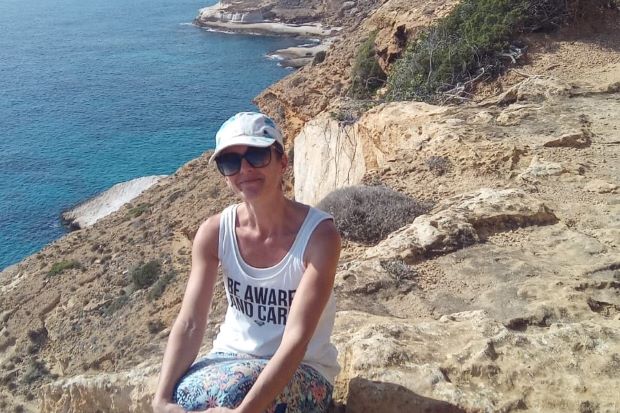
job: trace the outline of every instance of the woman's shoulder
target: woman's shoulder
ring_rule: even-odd
[[[198,254],[205,257],[210,256],[217,256],[220,224],[220,214],[216,214],[208,218],[200,225],[193,238],[192,243],[193,254]]]
[[[221,212],[211,216],[201,223],[194,237],[194,243],[198,242],[201,243],[208,243],[217,242],[219,237],[220,225],[222,217],[227,214],[230,207],[228,207]]]
[[[311,213],[324,220],[325,219],[329,219],[333,221],[333,216],[327,212],[323,210],[313,206],[309,206],[309,213]]]
[[[320,209],[313,206],[308,206],[308,216],[306,220],[309,224],[311,228],[311,234],[309,238],[309,243],[310,245],[318,243],[319,244],[334,245],[340,243],[340,236],[332,215]]]
[[[211,236],[215,235],[217,239],[217,237],[222,219],[228,217],[235,212],[239,204],[231,204],[224,209],[220,212],[211,216],[204,221],[202,223],[199,227],[196,236],[200,235],[204,237],[205,236]]]

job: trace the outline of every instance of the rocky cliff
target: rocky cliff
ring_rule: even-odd
[[[384,103],[344,121],[336,114],[352,105],[344,95],[356,47],[369,31],[378,31],[377,46],[388,67],[403,38],[449,10],[454,1],[409,2],[393,0],[376,3],[360,21],[344,27],[342,38],[331,46],[324,61],[295,72],[258,96],[259,105],[285,123],[289,148],[294,146],[295,195],[312,204],[333,189],[350,184],[384,185],[418,199],[435,201],[435,208],[373,246],[345,242],[335,287],[339,308],[334,336],[343,370],[337,379],[334,411],[359,412],[512,412],[616,412],[620,407],[617,390],[620,386],[620,161],[620,65],[618,13],[611,14],[611,22],[531,36],[529,60],[482,89],[472,103],[458,106],[437,106],[413,102]],[[177,313],[189,268],[191,237],[201,221],[235,200],[204,155],[179,169],[115,213],[92,226],[70,234],[0,274],[0,411],[81,411],[146,411],[169,327]],[[218,288],[204,346],[206,352],[226,308],[221,284]],[[150,267],[157,276],[147,283]]]

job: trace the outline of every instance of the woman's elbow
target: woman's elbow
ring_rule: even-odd
[[[195,319],[191,318],[187,318],[179,317],[175,322],[172,329],[171,334],[179,335],[186,337],[191,337],[195,335],[199,329],[198,323]]]

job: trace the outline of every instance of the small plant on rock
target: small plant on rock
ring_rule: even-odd
[[[135,218],[140,216],[146,212],[149,211],[152,206],[152,204],[148,203],[141,203],[136,206],[131,208],[127,211],[127,213],[131,218]]]
[[[117,297],[111,301],[110,301],[108,305],[103,308],[103,314],[107,316],[110,316],[119,310],[126,305],[129,301],[129,297],[126,295],[122,295],[118,297]]]
[[[150,334],[156,334],[161,331],[165,328],[165,324],[160,320],[149,320],[147,324],[147,328]]]
[[[413,280],[417,275],[417,273],[414,268],[408,265],[401,259],[390,259],[388,260],[381,260],[380,263],[381,267],[385,270],[398,282],[409,280]]]
[[[349,93],[353,98],[366,98],[372,95],[376,90],[384,85],[387,77],[378,62],[375,50],[375,46],[376,32],[373,32],[359,47],[352,70],[352,84]]]
[[[151,260],[145,264],[139,265],[132,270],[130,274],[133,284],[136,290],[147,288],[157,281],[159,277],[160,272],[161,268],[161,264],[156,260]]]
[[[436,176],[441,176],[448,172],[451,168],[451,163],[449,159],[445,157],[441,156],[431,156],[425,161],[426,165],[431,172]]]
[[[165,274],[164,276],[160,277],[150,290],[147,297],[151,301],[158,299],[163,293],[168,285],[176,276],[175,272],[172,271]]]
[[[49,372],[45,365],[40,361],[36,360],[32,360],[26,369],[24,374],[22,378],[22,382],[26,384],[31,384],[40,379],[45,375],[49,374]]]
[[[52,265],[51,269],[48,272],[47,276],[54,276],[59,274],[69,269],[83,269],[83,267],[78,260],[63,260]]]

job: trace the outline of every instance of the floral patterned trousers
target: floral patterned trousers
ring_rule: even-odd
[[[173,395],[173,401],[187,410],[205,410],[210,407],[219,406],[233,408],[239,405],[267,363],[268,359],[252,358],[241,355],[226,353],[215,353],[207,356],[194,363],[176,385]],[[333,387],[321,374],[311,367],[302,364],[297,370],[291,380],[274,402],[265,412],[269,413],[325,413],[331,401]]]

